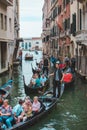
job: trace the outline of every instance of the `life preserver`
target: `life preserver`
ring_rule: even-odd
[[[72,81],[73,75],[71,73],[67,73],[63,75],[63,81],[66,83],[68,83]]]

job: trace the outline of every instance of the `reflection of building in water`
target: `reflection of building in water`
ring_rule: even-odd
[[[35,37],[31,38],[25,38],[24,37],[23,42],[20,43],[20,47],[25,50],[42,50],[42,39],[39,37]]]

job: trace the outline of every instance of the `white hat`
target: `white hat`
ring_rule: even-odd
[[[60,64],[60,62],[58,61],[56,61],[56,64]]]

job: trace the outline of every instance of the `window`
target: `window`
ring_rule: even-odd
[[[1,14],[1,29],[3,29],[3,14]]]
[[[31,42],[29,42],[29,47],[31,47]]]
[[[71,0],[71,5],[73,2],[73,0]]]
[[[3,70],[6,66],[6,62],[7,54],[7,45],[6,47],[7,44],[3,42],[1,45],[1,67]]]
[[[66,0],[66,5],[69,4],[70,0]]]
[[[9,19],[9,27],[10,33],[12,30],[12,22],[10,17]]]
[[[4,20],[5,24],[5,30],[7,30],[7,16],[4,16],[5,22]]]
[[[71,29],[71,33],[74,37],[76,34],[76,14],[75,12],[72,16],[73,22],[72,20]]]
[[[27,41],[25,44],[25,49],[27,49]]]
[[[36,44],[39,44],[39,42],[36,42]]]
[[[24,48],[24,43],[22,41],[22,48]]]
[[[80,8],[79,12],[80,18],[79,16],[80,22],[79,20],[80,24],[80,27],[79,27],[81,31],[82,27],[82,10]]]

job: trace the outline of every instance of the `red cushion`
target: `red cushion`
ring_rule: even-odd
[[[64,74],[64,76],[63,81],[67,83],[71,82],[73,77],[74,76],[70,73],[68,73]]]

